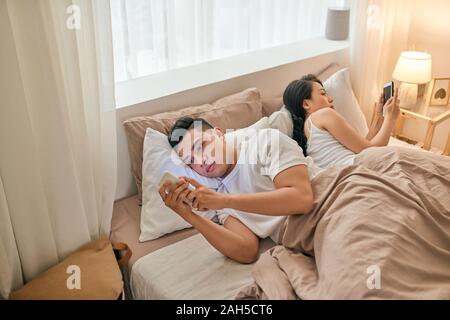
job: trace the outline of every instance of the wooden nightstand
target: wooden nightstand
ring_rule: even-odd
[[[436,126],[442,123],[446,120],[450,118],[450,108],[446,107],[440,107],[428,106],[424,104],[420,101],[416,107],[409,109],[400,108],[400,115],[398,118],[395,129],[394,134],[397,138],[403,139],[408,138],[404,136],[402,132],[405,120],[409,118],[425,120],[427,123],[427,129],[425,137],[422,148],[426,150],[430,150],[433,137]],[[447,140],[446,145],[442,154],[445,155],[450,155],[450,133],[449,131]]]

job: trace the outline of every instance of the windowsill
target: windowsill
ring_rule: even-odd
[[[125,107],[152,100],[187,90],[272,68],[317,56],[342,50],[349,47],[349,41],[331,41],[321,37],[298,42],[292,44],[264,49],[226,58],[210,61],[195,65],[155,74],[127,81],[116,83],[116,102],[117,108]]]

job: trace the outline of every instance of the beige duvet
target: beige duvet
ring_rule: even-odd
[[[396,147],[370,148],[359,155],[353,167],[328,169],[312,180],[315,202],[313,211],[307,215],[292,216],[287,219],[279,241],[285,246],[276,246],[262,255],[252,270],[253,284],[242,289],[236,298],[243,299],[450,299],[450,158],[426,152]]]

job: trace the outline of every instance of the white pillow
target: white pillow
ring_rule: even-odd
[[[271,128],[268,117],[264,117],[252,125],[248,127],[237,130],[233,130],[225,132],[225,138],[228,144],[229,143],[235,143],[238,145],[242,142],[247,140],[256,134],[258,130]]]
[[[170,145],[167,136],[148,127],[143,146],[142,182],[143,198],[141,212],[140,234],[139,241],[143,242],[161,237],[165,234],[190,227],[188,223],[164,204],[158,192],[160,179],[165,171],[169,171],[177,176],[187,176],[196,180],[200,183],[213,188],[217,188],[218,184],[217,180],[201,176],[191,169],[181,161]]]
[[[347,68],[345,68],[335,73],[323,83],[325,89],[329,95],[333,98],[336,111],[343,116],[350,125],[359,133],[364,137],[367,135],[368,131],[367,123],[352,89],[349,72]],[[269,122],[272,128],[277,129],[288,136],[292,137],[293,133],[293,127],[292,118],[288,110],[284,106],[281,110],[273,113],[269,118]]]
[[[292,117],[289,111],[283,105],[282,109],[271,114],[269,118],[269,123],[271,127],[271,128],[279,130],[279,131],[288,136],[291,137],[293,136],[293,124]]]
[[[348,68],[344,68],[333,75],[323,83],[325,89],[328,95],[332,97],[334,101],[335,110],[343,116],[352,127],[364,137],[367,135],[368,131],[367,123],[352,89],[349,71]]]
[[[192,226],[165,205],[158,192],[160,179],[165,171],[169,171],[177,176],[187,176],[210,188],[218,188],[218,180],[201,176],[182,162],[173,150],[168,141],[167,136],[155,130],[148,128],[145,137],[143,147],[142,183],[143,197],[140,226],[141,231],[139,241],[142,242],[155,239],[172,232],[190,227]],[[238,141],[242,141],[256,129],[269,128],[268,118],[266,117],[261,119],[256,123],[249,127],[225,134],[227,141],[236,137]],[[212,218],[211,213],[204,213],[205,217]]]

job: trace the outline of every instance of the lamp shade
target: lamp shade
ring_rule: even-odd
[[[431,55],[422,52],[410,51],[406,51],[401,53],[392,76],[396,80],[406,83],[417,84],[423,84],[431,81],[432,63]]]

